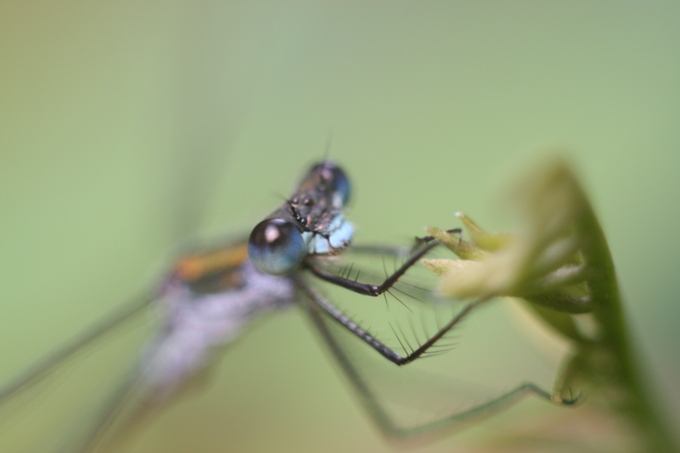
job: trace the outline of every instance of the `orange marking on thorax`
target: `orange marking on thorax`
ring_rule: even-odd
[[[247,245],[245,244],[230,246],[216,250],[198,254],[187,256],[178,261],[175,267],[177,275],[184,281],[195,281],[206,275],[213,274],[239,266],[246,260],[248,256]]]

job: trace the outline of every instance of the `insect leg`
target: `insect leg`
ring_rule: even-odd
[[[476,307],[487,300],[485,298],[476,300],[470,303],[436,333],[421,345],[410,353],[404,356],[399,354],[379,340],[352,320],[337,307],[325,298],[316,290],[303,283],[299,283],[301,290],[305,296],[329,315],[336,321],[367,344],[374,349],[384,357],[399,366],[407,364],[419,358]]]

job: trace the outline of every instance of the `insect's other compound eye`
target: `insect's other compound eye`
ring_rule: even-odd
[[[331,172],[333,176],[332,177],[332,182],[334,189],[334,191],[340,195],[344,206],[349,200],[351,191],[350,188],[350,183],[348,178],[344,171],[338,166],[334,164],[332,164]]]
[[[305,256],[305,244],[301,233],[293,223],[285,219],[277,218],[264,220],[254,227],[250,235],[248,245],[249,258],[257,268],[263,272],[273,275],[284,275],[289,274],[297,268]]]
[[[351,191],[349,179],[343,169],[336,164],[330,161],[324,161],[312,167],[311,172],[320,172],[323,182],[329,186],[332,191],[340,196],[343,205],[346,205],[349,200]]]

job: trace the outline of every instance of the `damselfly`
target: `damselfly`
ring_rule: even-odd
[[[215,349],[234,340],[257,315],[297,305],[304,309],[372,417],[387,435],[404,435],[418,433],[489,411],[526,393],[549,397],[527,376],[507,376],[501,388],[493,388],[494,374],[485,379],[465,380],[466,370],[456,370],[456,376],[431,374],[427,377],[442,382],[456,403],[448,407],[434,407],[432,401],[445,400],[438,396],[418,405],[418,397],[398,391],[391,401],[384,396],[385,380],[373,377],[361,365],[360,354],[386,358],[392,375],[402,373],[398,366],[441,353],[456,354],[450,341],[456,326],[484,301],[453,305],[434,301],[429,286],[413,276],[420,259],[438,246],[433,238],[420,238],[413,247],[377,246],[350,246],[354,227],[344,218],[344,209],[350,198],[350,183],[343,169],[329,161],[323,161],[310,168],[291,197],[253,229],[249,237],[182,257],[172,267],[160,284],[134,303],[123,307],[77,337],[67,346],[52,353],[5,386],[0,396],[2,405],[18,397],[57,368],[64,361],[133,316],[151,307],[159,313],[159,327],[143,351],[142,357],[118,388],[76,435],[54,446],[55,451],[91,451],[105,446],[117,432],[123,431],[133,420],[181,388],[210,360]],[[328,286],[342,288],[341,299],[353,294],[363,296],[355,307],[358,317],[327,298]],[[372,317],[384,326],[377,327],[365,320]],[[361,260],[373,260],[374,264],[361,266]],[[409,416],[394,415],[405,408]],[[416,387],[416,381],[407,381],[407,387]],[[326,288],[317,287],[317,282],[325,282]],[[386,260],[395,264],[390,272]],[[500,344],[495,351],[504,355]]]

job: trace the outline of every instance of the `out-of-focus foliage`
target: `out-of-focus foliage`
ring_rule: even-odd
[[[524,300],[544,322],[575,342],[575,351],[554,383],[553,400],[592,398],[593,404],[614,420],[625,423],[626,429],[620,429],[619,437],[625,436],[627,440],[603,438],[593,444],[592,435],[573,440],[574,444],[586,448],[616,451],[672,451],[676,449],[659,410],[644,387],[645,371],[631,352],[631,332],[625,321],[618,282],[608,245],[598,220],[587,197],[569,167],[558,159],[545,163],[523,178],[523,182],[516,190],[509,192],[511,202],[518,206],[522,223],[520,230],[514,235],[489,233],[481,228],[465,215],[458,213],[471,239],[468,243],[459,237],[460,233],[433,228],[427,230],[463,260],[423,260],[425,265],[442,277],[440,292],[443,296],[485,299],[496,296],[518,297]]]

